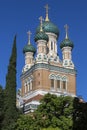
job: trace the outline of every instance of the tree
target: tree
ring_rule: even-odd
[[[63,130],[59,128],[54,128],[48,127],[50,128],[44,128],[40,130]]]
[[[14,125],[17,118],[17,114],[16,103],[16,62],[17,56],[16,41],[16,37],[15,35],[13,45],[12,52],[9,63],[7,76],[6,77],[6,82],[5,93],[4,108],[4,115],[3,126],[3,130],[12,130],[14,129]]]
[[[82,130],[87,130],[87,103],[83,101],[80,101],[80,99],[76,97],[74,100],[73,105],[74,109],[73,118],[73,130],[79,130],[77,129]]]
[[[1,84],[0,87],[0,128],[2,128],[3,115],[3,111],[4,105],[3,101],[4,99],[4,89],[3,91]]]
[[[18,118],[15,129],[17,130],[34,130],[33,127],[34,120],[31,116],[27,115],[22,115]],[[33,129],[31,129],[31,128],[32,128]]]
[[[47,128],[49,127],[56,128],[56,127],[61,129],[64,130],[72,130],[73,120],[72,122],[73,108],[73,98],[68,96],[61,96],[57,97],[56,95],[46,94],[42,100],[41,99],[41,103],[37,110],[36,110],[35,114],[35,118],[37,121],[37,125],[41,126],[41,128]]]
[[[72,126],[73,124],[72,120],[73,106],[73,98],[71,97],[65,96],[67,97],[62,96],[58,97],[56,95],[46,94],[40,102],[41,103],[38,107],[36,111],[31,115],[25,116],[20,117],[17,121],[17,125],[16,129],[19,130],[24,130],[25,127],[26,129],[27,130],[72,130]]]

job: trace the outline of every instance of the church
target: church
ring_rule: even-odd
[[[58,96],[63,95],[74,96],[72,97],[76,96],[76,70],[74,64],[72,60],[72,51],[74,47],[74,46],[73,42],[69,39],[68,32],[68,27],[67,23],[64,27],[65,29],[65,38],[61,40],[60,47],[58,46],[59,30],[57,26],[49,19],[48,11],[49,9],[48,5],[45,6],[46,10],[46,14],[45,19],[44,21],[42,16],[39,18],[40,22],[39,26],[36,27],[36,33],[34,38],[37,48],[35,49],[30,40],[31,34],[30,30],[28,33],[28,41],[27,45],[24,46],[23,51],[25,60],[25,64],[22,70],[21,79],[21,91],[20,106],[24,108],[24,113],[33,112],[37,107],[40,103],[40,99],[46,94],[49,93],[54,94]],[[61,60],[58,51],[58,49],[61,49],[62,54],[62,58]],[[22,100],[22,105],[21,103]]]

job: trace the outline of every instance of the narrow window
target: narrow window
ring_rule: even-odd
[[[66,81],[63,81],[63,89],[66,89]]]
[[[54,79],[51,79],[51,88],[54,88]]]
[[[27,84],[25,82],[25,94],[27,91]]]
[[[53,50],[53,42],[51,40],[51,50]]]
[[[57,80],[57,88],[60,89],[60,80]]]
[[[30,82],[28,85],[28,93],[30,89]]]
[[[32,90],[32,82],[30,82],[30,90]]]

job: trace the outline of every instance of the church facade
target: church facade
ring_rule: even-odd
[[[32,44],[31,44],[30,40],[30,36],[31,34],[29,30],[28,34],[29,36],[27,45],[23,48],[23,52],[25,57],[25,64],[22,70],[21,79],[21,97],[23,101],[24,113],[32,112],[40,104],[39,101],[44,95],[48,93],[55,94],[58,96],[63,95],[76,96],[76,72],[74,64],[72,60],[72,50],[74,46],[72,41],[69,39],[68,34],[68,27],[69,26],[65,25],[65,33],[66,31],[65,37],[60,44],[60,48],[62,52],[62,61],[60,58],[58,54],[58,50],[59,48],[57,44],[59,36],[59,31],[57,26],[49,20],[48,13],[48,5],[46,5],[46,17],[44,21],[42,17],[40,17],[40,25],[37,27],[35,37],[34,39],[37,45],[37,46],[36,50]],[[36,53],[36,56],[33,55]]]

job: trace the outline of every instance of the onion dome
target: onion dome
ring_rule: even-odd
[[[48,38],[49,40],[47,33],[46,35],[42,28],[43,24],[42,26],[42,20],[43,20],[42,16],[38,19],[40,19],[40,28],[38,32],[38,34],[37,32],[34,39],[36,43],[38,40],[44,40],[48,42]]]
[[[34,47],[33,46],[32,44],[31,46],[30,39],[31,32],[29,30],[28,35],[29,35],[28,44],[24,46],[26,47],[23,48],[23,53],[30,52],[31,52],[35,53],[36,51]]]
[[[42,27],[44,32],[48,32],[53,33],[57,35],[58,38],[59,34],[59,31],[56,25],[49,21],[45,21],[44,20],[43,25]],[[40,26],[38,26],[36,30],[36,32],[37,34],[40,30]]]
[[[72,41],[68,38],[68,25],[66,25],[64,26],[66,31],[66,35],[65,39],[61,42],[60,46],[61,50],[63,47],[71,47],[73,50],[74,45]]]
[[[35,37],[35,42],[37,42],[39,40],[44,40],[48,42],[48,38],[49,39],[47,34],[44,33],[44,32],[40,32],[36,34]]]
[[[59,31],[56,25],[49,20],[48,15],[48,9],[49,9],[48,5],[45,6],[46,10],[46,17],[44,22],[43,23],[42,28],[44,32],[48,32],[53,33],[57,35],[58,38],[59,34]],[[37,34],[40,30],[40,25],[39,25],[36,30],[36,32]]]
[[[74,47],[73,42],[68,39],[64,39],[61,43],[60,46],[61,50],[63,47],[68,47],[66,46],[73,48]]]
[[[36,51],[34,47],[30,44],[31,45],[26,45],[23,49],[23,53],[30,52],[31,52],[35,53]]]

